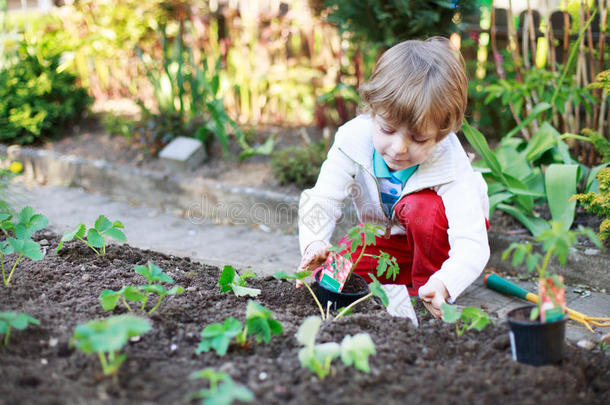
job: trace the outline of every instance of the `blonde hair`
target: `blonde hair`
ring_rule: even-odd
[[[410,40],[399,43],[385,52],[378,61],[369,82],[362,85],[359,89],[363,104],[363,111],[379,115],[390,125],[396,128],[406,126],[409,130],[422,133],[432,125],[438,129],[437,140],[441,140],[452,131],[457,131],[461,127],[467,102],[467,80],[464,70],[464,62],[460,53],[446,38],[433,37],[426,40]]]

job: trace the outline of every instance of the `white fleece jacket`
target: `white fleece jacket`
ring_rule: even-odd
[[[487,263],[490,254],[485,219],[489,211],[489,204],[486,184],[481,175],[473,170],[467,156],[455,134],[451,133],[438,143],[428,159],[423,162],[405,185],[401,197],[426,188],[432,188],[443,200],[448,221],[449,257],[432,277],[439,279],[446,287],[453,301],[479,276]],[[370,116],[362,114],[340,127],[314,187],[303,191],[299,205],[299,241],[302,255],[309,244],[317,240],[328,242],[342,211],[344,199],[351,195],[360,222],[391,226],[391,234],[405,234],[405,230],[393,213],[389,219],[381,205],[378,183],[373,173],[373,124]]]

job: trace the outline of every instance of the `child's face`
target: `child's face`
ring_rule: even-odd
[[[421,163],[426,160],[433,150],[436,144],[437,131],[433,128],[429,128],[423,133],[414,133],[406,128],[394,128],[387,123],[381,116],[377,114],[374,119],[374,124],[373,143],[375,148],[381,155],[388,166],[393,171],[398,171]]]

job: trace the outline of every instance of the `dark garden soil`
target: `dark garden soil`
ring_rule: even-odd
[[[375,343],[377,354],[370,358],[371,374],[366,374],[344,365],[338,358],[333,364],[333,372],[322,381],[300,366],[297,355],[299,349],[295,336],[297,328],[306,317],[318,312],[305,287],[296,291],[293,283],[267,278],[252,281],[250,285],[263,289],[258,301],[274,312],[284,329],[282,335],[274,337],[269,344],[253,344],[248,350],[232,346],[223,358],[214,352],[195,354],[201,330],[211,322],[220,322],[230,315],[244,321],[247,299],[219,293],[216,285],[220,269],[123,245],[111,245],[105,257],[98,257],[87,246],[71,241],[57,255],[58,236],[41,231],[35,238],[47,246],[47,256],[40,262],[23,261],[17,269],[10,287],[0,289],[0,311],[26,312],[40,320],[42,325],[12,332],[9,347],[0,346],[0,404],[185,404],[185,396],[208,385],[204,380],[189,380],[188,375],[205,367],[212,367],[229,373],[236,382],[248,386],[255,395],[257,404],[384,404],[391,403],[491,404],[504,403],[535,404],[610,404],[610,357],[597,349],[589,352],[568,343],[566,359],[557,365],[537,368],[512,362],[505,322],[489,327],[482,332],[470,331],[458,339],[453,326],[433,319],[417,304],[421,325],[418,329],[406,320],[390,317],[379,303],[371,301],[359,307],[353,315],[323,326],[318,342],[340,342],[345,335],[368,331]],[[98,359],[70,349],[68,343],[76,324],[111,315],[101,309],[97,297],[104,288],[117,289],[126,284],[139,284],[143,281],[132,269],[134,264],[144,264],[149,260],[155,262],[187,290],[184,294],[166,299],[157,312],[149,316],[154,329],[126,347],[127,358],[116,379],[102,377]],[[126,312],[121,306],[116,308],[114,314]]]

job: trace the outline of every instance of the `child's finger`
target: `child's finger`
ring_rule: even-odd
[[[303,282],[300,280],[296,280],[296,288],[298,289],[302,287],[303,286]]]

